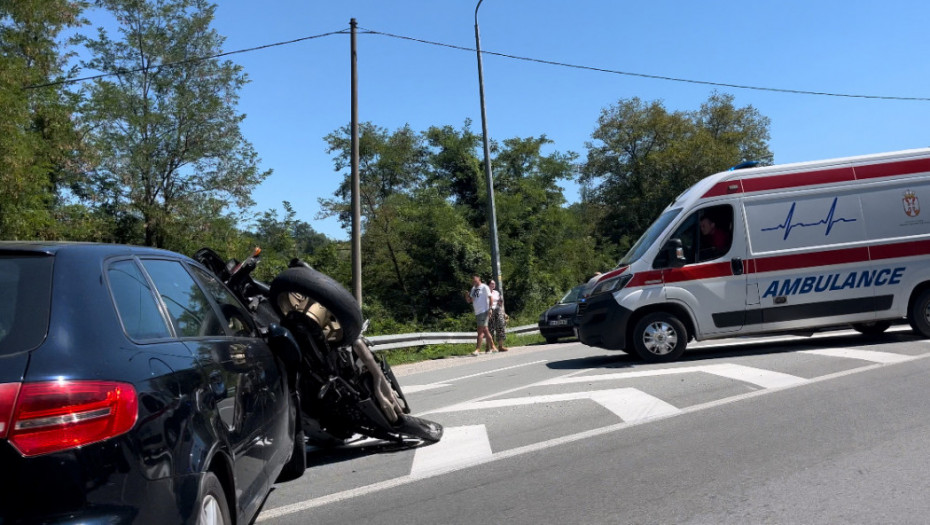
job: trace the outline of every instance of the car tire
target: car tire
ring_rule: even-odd
[[[852,324],[852,328],[863,335],[870,336],[875,336],[884,333],[891,325],[891,321],[874,321],[876,322],[860,323],[856,323]]]
[[[926,338],[930,338],[930,289],[926,289],[920,293],[914,301],[909,312],[908,319],[911,325],[918,334]]]
[[[336,345],[350,344],[356,340],[361,332],[362,324],[362,316],[360,308],[354,297],[339,283],[330,277],[308,267],[299,266],[287,269],[274,278],[270,286],[269,300],[278,314],[283,318],[292,311],[300,311],[293,303],[292,298],[304,299],[303,308],[313,303],[318,303],[327,310],[338,324],[339,330],[329,342]]]
[[[216,475],[208,471],[204,475],[201,481],[200,497],[198,499],[198,508],[197,525],[230,525],[233,523],[230,517],[230,511],[222,485]]]
[[[301,477],[305,472],[307,465],[307,460],[306,439],[304,431],[301,429],[296,432],[294,439],[293,449],[291,457],[284,467],[276,480],[276,483],[292,481]],[[298,421],[297,425],[301,425]]]
[[[635,352],[645,362],[669,362],[677,360],[684,353],[688,339],[688,333],[683,323],[675,316],[662,312],[657,312],[646,315],[637,322],[633,331],[633,341]]]
[[[546,344],[553,344],[557,342],[557,338],[551,337],[544,337]]]

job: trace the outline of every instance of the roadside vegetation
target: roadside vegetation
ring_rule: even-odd
[[[348,286],[352,277],[348,242],[330,239],[296,216],[292,195],[282,197],[284,213],[254,211],[250,194],[271,172],[258,169],[260,154],[239,130],[244,116],[235,109],[239,91],[248,80],[247,72],[229,60],[209,57],[221,52],[223,39],[211,26],[215,6],[203,0],[0,0],[0,239],[95,241],[155,246],[189,254],[206,245],[229,258],[242,258],[257,244],[265,251],[256,277],[269,279],[298,256]],[[602,110],[584,153],[562,151],[540,130],[538,136],[506,138],[492,145],[503,289],[512,325],[535,323],[538,315],[573,286],[612,266],[669,201],[700,178],[747,160],[770,164],[769,120],[751,106],[736,107],[732,95],[715,92],[693,111],[669,111],[660,100],[622,99]],[[367,335],[428,331],[470,331],[475,321],[463,297],[475,272],[487,277],[491,266],[480,134],[465,119],[459,123],[438,123],[425,129],[387,129],[369,121],[360,125],[360,155],[364,316],[373,322]],[[324,137],[334,165],[310,168],[320,174],[334,169],[345,180],[334,195],[321,201],[322,213],[349,225],[349,129],[341,128]],[[81,16],[90,6],[111,13],[116,29],[92,28]],[[112,75],[79,82],[70,65],[79,49],[82,69]],[[582,185],[580,202],[568,203],[559,184],[573,179]],[[408,354],[430,357],[460,349],[420,348]],[[402,351],[390,359],[407,359]]]

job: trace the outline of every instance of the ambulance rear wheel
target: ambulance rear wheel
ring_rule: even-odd
[[[864,335],[873,336],[884,333],[891,325],[891,321],[874,321],[876,322],[862,323],[856,323],[852,325],[853,329]]]
[[[687,331],[684,324],[675,316],[662,312],[657,312],[644,316],[636,325],[633,332],[633,341],[636,354],[643,360],[647,362],[669,362],[677,360],[684,353],[688,338]]]
[[[930,289],[926,289],[919,294],[912,304],[908,319],[914,330],[924,337],[930,338]]]

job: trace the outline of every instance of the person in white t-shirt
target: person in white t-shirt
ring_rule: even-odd
[[[479,275],[473,275],[472,280],[473,285],[470,291],[466,296],[466,301],[472,304],[477,322],[477,339],[476,348],[472,355],[476,356],[480,354],[483,340],[487,338],[490,348],[489,352],[496,353],[497,349],[488,328],[488,319],[490,312],[491,303],[490,298],[490,290],[488,286],[482,282]]]

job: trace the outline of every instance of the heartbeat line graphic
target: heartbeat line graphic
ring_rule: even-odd
[[[834,218],[835,210],[838,198],[835,197],[825,219],[810,223],[798,222],[792,222],[794,212],[797,202],[793,202],[791,206],[784,222],[776,226],[767,228],[762,228],[761,231],[775,231],[780,229],[784,230],[783,240],[787,240],[793,228],[798,227],[810,227],[822,225],[826,225],[825,236],[829,235],[834,225],[840,222],[854,222],[857,220],[842,217]]]

